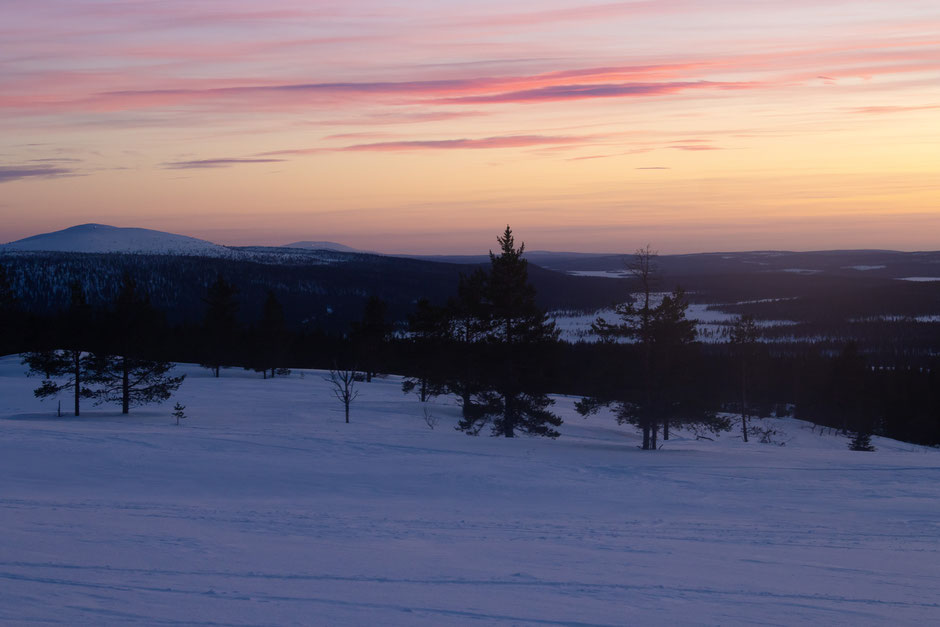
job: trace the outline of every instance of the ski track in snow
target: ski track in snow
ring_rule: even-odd
[[[574,398],[558,396],[555,409],[565,418],[560,439],[467,437],[453,429],[460,411],[452,398],[442,396],[427,405],[441,423],[432,431],[423,423],[421,402],[400,392],[400,379],[388,376],[363,385],[347,425],[320,372],[265,381],[244,370],[226,370],[220,380],[191,365],[178,397],[190,418],[177,429],[169,405],[136,409],[126,418],[111,408],[87,406],[81,418],[54,418],[55,403],[37,401],[16,357],[0,359],[0,624],[322,625],[529,625],[732,624],[923,625],[940,623],[940,451],[874,437],[877,453],[848,452],[845,437],[790,419],[776,420],[787,446],[745,444],[731,432],[710,443],[681,433],[657,453],[640,452],[633,428],[618,426],[608,414],[584,420],[573,411]]]

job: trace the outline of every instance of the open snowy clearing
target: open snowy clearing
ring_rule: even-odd
[[[0,359],[0,621],[5,624],[374,625],[506,624],[511,625],[731,624],[924,625],[940,622],[940,451],[874,438],[877,453],[848,452],[845,439],[792,420],[776,421],[786,446],[744,444],[731,433],[713,441],[675,438],[659,453],[640,452],[636,433],[604,415],[584,420],[573,412],[574,399],[558,398],[556,409],[566,420],[559,440],[471,438],[453,430],[460,408],[448,397],[428,404],[440,422],[433,431],[425,424],[421,402],[400,393],[400,379],[391,377],[363,384],[348,426],[319,372],[268,380],[240,370],[225,371],[221,380],[194,366],[181,366],[188,376],[177,396],[190,418],[178,429],[170,416],[171,405],[132,410],[131,416],[90,404],[82,418],[55,418],[54,402],[37,402],[16,356]]]
[[[569,342],[598,342],[601,338],[592,331],[592,324],[600,317],[611,323],[619,325],[622,321],[613,308],[604,308],[591,313],[564,311],[556,311],[548,313],[560,331],[560,339]],[[690,303],[687,308],[686,317],[696,322],[697,340],[706,343],[727,342],[731,326],[740,316],[721,310],[722,304]],[[762,320],[756,320],[757,325],[762,328],[792,326],[799,323],[789,320]],[[658,305],[665,293],[654,293],[653,307]],[[771,301],[777,299],[765,299]],[[635,299],[639,296],[634,294]]]

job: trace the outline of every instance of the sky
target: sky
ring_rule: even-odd
[[[770,249],[940,249],[940,3],[935,0],[636,0],[625,2],[411,0],[407,1],[231,0],[0,0],[0,242],[89,222],[167,230],[226,244],[278,245],[301,240],[328,240],[379,252],[480,253],[496,246],[495,238],[508,223],[530,249],[625,253],[647,244],[664,253]]]

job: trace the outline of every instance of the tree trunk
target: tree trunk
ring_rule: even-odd
[[[82,381],[81,382],[80,351],[73,351],[74,367],[74,416],[80,416],[80,396]]]
[[[126,356],[122,358],[122,414],[129,414],[129,364]]]
[[[346,424],[349,424],[349,418],[350,402],[351,401],[347,400],[344,402],[345,408],[345,420]]]
[[[276,367],[272,367],[271,370],[271,377],[272,379],[275,378]]]
[[[471,411],[472,403],[471,395],[469,390],[469,386],[462,386],[461,392],[462,410],[462,416],[467,419]]]
[[[742,433],[744,443],[748,443],[747,420],[746,380],[747,382],[746,375],[747,366],[746,362],[742,362],[742,386],[741,397]]]
[[[650,450],[650,429],[649,425],[644,423],[643,428],[643,439],[642,450]]]
[[[215,378],[219,378],[220,376],[220,366],[215,366],[214,369],[214,374]]]
[[[508,438],[514,437],[514,422],[511,395],[505,393],[504,398],[504,408],[503,431],[504,436]]]
[[[654,451],[658,449],[658,431],[659,429],[658,424],[654,423],[650,429],[651,434],[650,437],[650,450]]]
[[[669,438],[669,420],[667,417],[665,420],[664,418],[663,429],[663,440],[668,442]]]

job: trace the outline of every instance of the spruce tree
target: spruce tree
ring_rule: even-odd
[[[236,288],[225,280],[222,275],[218,275],[216,281],[208,287],[206,296],[202,301],[207,305],[203,325],[204,351],[203,367],[211,369],[216,377],[220,376],[220,367],[229,364],[232,358],[232,347],[235,341],[238,329],[237,324],[237,314],[239,307]]]
[[[176,426],[180,426],[182,420],[187,418],[185,411],[185,406],[178,402],[174,406],[172,414],[176,421]]]
[[[865,431],[857,431],[854,435],[848,446],[850,450],[855,451],[872,452],[876,450],[874,446],[871,443],[871,434]]]
[[[120,403],[123,414],[128,414],[131,407],[164,402],[179,388],[186,375],[171,377],[172,363],[147,358],[145,353],[155,348],[147,345],[146,339],[155,335],[160,322],[158,315],[147,299],[138,294],[136,282],[126,273],[110,313],[112,338],[109,354],[96,356],[92,364],[94,382],[101,386],[95,392],[96,404],[109,403]]]
[[[486,283],[485,298],[489,305],[490,323],[486,340],[494,348],[486,382],[487,391],[478,394],[477,411],[463,418],[458,425],[458,429],[477,435],[485,424],[491,423],[492,436],[514,437],[518,433],[555,437],[560,435],[555,428],[563,421],[548,409],[554,402],[538,390],[538,382],[533,374],[538,367],[533,358],[536,345],[557,340],[558,332],[554,324],[535,303],[535,289],[528,281],[527,261],[523,258],[524,243],[517,250],[511,229],[508,225],[502,236],[497,237],[500,248],[499,254],[490,253],[491,268]]]
[[[490,340],[510,344],[530,343],[557,339],[558,332],[546,313],[536,305],[534,287],[528,282],[528,263],[523,257],[525,246],[523,242],[517,250],[511,229],[508,225],[502,236],[496,237],[501,249],[498,255],[490,251],[491,266],[486,287],[486,296],[489,302],[491,327],[489,331]]]

